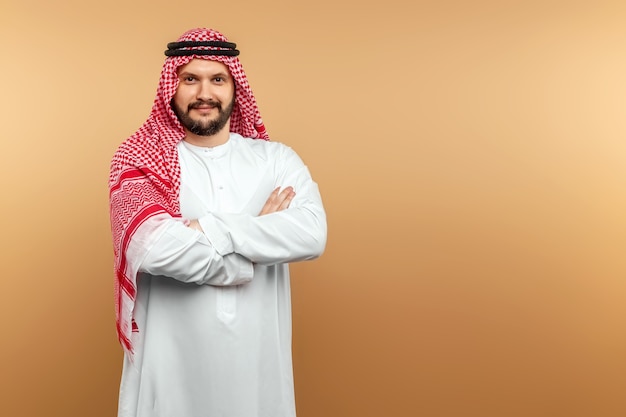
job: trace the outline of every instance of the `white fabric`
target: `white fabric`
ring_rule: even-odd
[[[181,165],[181,211],[185,219],[199,219],[204,234],[188,227],[181,221],[164,216],[154,217],[139,229],[130,244],[128,257],[139,263],[140,275],[134,317],[141,332],[133,334],[136,353],[133,363],[125,357],[119,399],[119,417],[295,417],[291,353],[291,312],[288,262],[315,258],[323,252],[326,241],[326,219],[319,192],[306,167],[293,150],[283,144],[243,138],[233,133],[226,144],[213,148],[201,148],[182,142],[177,145]],[[272,189],[292,185],[297,195],[287,210],[262,216],[258,215]],[[144,253],[148,252],[144,259],[133,257],[132,253]]]

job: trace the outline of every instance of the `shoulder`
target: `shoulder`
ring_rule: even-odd
[[[145,145],[135,137],[131,136],[119,145],[112,157],[111,164],[112,168],[114,167],[121,168],[125,166],[137,164],[135,163],[141,156],[147,152]]]
[[[160,165],[158,159],[162,159],[164,155],[164,150],[159,148],[157,140],[147,135],[141,135],[136,133],[120,144],[112,156],[110,167],[110,180],[112,181],[117,178],[124,172],[130,169],[142,169],[148,167],[156,167]]]
[[[231,137],[233,144],[238,150],[250,152],[264,159],[269,160],[287,158],[291,156],[297,156],[295,151],[290,147],[283,143],[275,141],[268,141],[261,139],[255,139],[242,137],[242,136],[234,133]]]

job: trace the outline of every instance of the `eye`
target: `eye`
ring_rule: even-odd
[[[215,82],[220,83],[224,82],[225,81],[224,78],[220,77],[215,77],[214,80]]]

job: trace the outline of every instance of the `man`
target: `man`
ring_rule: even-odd
[[[289,273],[287,263],[316,258],[322,254],[326,241],[326,218],[318,188],[300,158],[289,147],[269,140],[234,45],[213,29],[194,29],[183,34],[176,42],[169,44],[153,109],[146,123],[119,147],[112,161],[110,184],[111,219],[115,254],[117,331],[125,353],[119,400],[119,417],[294,417],[295,411],[291,357],[291,327]]]

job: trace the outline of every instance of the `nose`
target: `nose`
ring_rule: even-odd
[[[197,98],[198,100],[207,101],[214,99],[213,98],[212,86],[211,85],[210,80],[204,80],[197,85],[199,85],[197,94]]]

